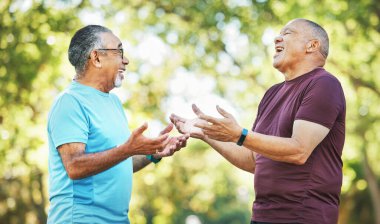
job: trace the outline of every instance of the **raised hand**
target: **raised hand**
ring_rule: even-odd
[[[205,115],[194,103],[192,106],[194,112],[198,117],[200,121],[195,123],[194,126],[202,129],[202,131],[208,138],[220,141],[227,142],[237,142],[241,134],[242,129],[232,115],[220,107],[216,106],[217,111],[224,117],[222,118],[216,118],[211,116]]]
[[[192,137],[195,138],[202,139],[205,137],[204,134],[201,129],[194,126],[194,124],[198,122],[202,122],[201,120],[197,118],[193,119],[186,119],[174,114],[171,114],[170,118],[171,122],[175,125],[176,129],[182,134],[189,134],[191,138]]]
[[[130,154],[135,155],[147,155],[157,153],[163,151],[166,145],[167,145],[168,137],[169,137],[168,133],[165,133],[156,138],[148,138],[143,135],[143,132],[148,128],[148,124],[144,123],[143,125],[133,131],[130,137],[126,143],[123,143],[126,145],[126,149]]]
[[[163,157],[167,157],[173,155],[175,152],[180,150],[181,148],[186,147],[187,139],[188,139],[190,135],[188,134],[184,134],[184,135],[173,137],[169,137],[165,142],[165,146],[163,150],[162,151],[155,154],[154,155],[155,158],[158,159]],[[160,132],[160,135],[163,135],[169,133],[173,128],[173,124],[169,124],[164,130]]]

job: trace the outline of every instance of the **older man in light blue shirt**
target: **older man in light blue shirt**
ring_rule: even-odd
[[[130,62],[124,56],[121,42],[110,30],[101,26],[91,25],[78,30],[71,41],[69,49],[69,59],[76,71],[76,76],[71,84],[55,101],[49,114],[48,123],[49,153],[49,181],[50,207],[47,222],[56,224],[63,223],[129,223],[128,215],[132,184],[132,173],[141,169],[151,162],[159,162],[162,157],[171,155],[176,151],[185,146],[188,135],[169,138],[168,134],[174,126],[170,125],[156,138],[147,138],[142,133],[148,128],[146,123],[131,133],[128,128],[128,121],[124,113],[120,100],[110,92],[114,87],[119,87],[124,77],[125,66]]]

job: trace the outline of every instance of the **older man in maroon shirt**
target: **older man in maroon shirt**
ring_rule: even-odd
[[[345,113],[346,109],[344,93],[338,80],[323,68],[328,55],[329,43],[328,35],[322,27],[311,21],[304,19],[296,19],[289,22],[275,39],[275,52],[272,65],[284,75],[285,81],[271,87],[265,94],[259,106],[256,120],[251,131],[241,127],[230,113],[217,106],[217,110],[224,117],[220,119],[205,115],[193,104],[193,110],[199,117],[195,119],[188,120],[173,114],[170,118],[179,131],[185,133],[190,133],[192,137],[202,139],[234,165],[244,170],[254,173],[254,181],[256,197],[253,207],[252,224],[269,223],[303,223],[308,224],[319,223],[333,224],[337,223],[340,191],[342,182],[342,162],[341,157],[345,136]]]

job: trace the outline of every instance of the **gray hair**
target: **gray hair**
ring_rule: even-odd
[[[313,37],[314,37],[319,40],[320,44],[320,52],[324,57],[326,59],[329,53],[329,38],[327,33],[324,28],[323,28],[318,24],[312,21],[305,19],[299,19],[307,23],[311,30]]]
[[[68,51],[68,58],[70,62],[75,68],[77,74],[75,78],[79,78],[82,75],[86,68],[87,62],[89,58],[91,51],[97,48],[102,48],[102,41],[99,34],[103,33],[112,32],[112,31],[105,27],[98,25],[88,25],[78,30],[72,38],[70,44]]]

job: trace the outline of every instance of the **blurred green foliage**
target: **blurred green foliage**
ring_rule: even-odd
[[[0,4],[0,223],[45,223],[48,206],[46,124],[47,112],[54,98],[70,81],[74,74],[74,70],[67,61],[67,50],[70,39],[74,32],[85,24],[98,22],[112,29],[122,40],[131,63],[128,67],[129,74],[121,92],[132,130],[144,121],[155,120],[160,123],[167,123],[171,100],[179,98],[184,102],[191,102],[194,98],[191,94],[170,90],[173,79],[193,77],[201,83],[211,79],[213,93],[232,103],[238,112],[241,125],[249,127],[254,119],[259,102],[266,88],[284,79],[270,64],[273,51],[272,38],[288,20],[299,17],[311,19],[323,25],[330,35],[330,54],[326,68],[338,77],[344,88],[347,100],[347,129],[346,142],[343,154],[344,164],[344,177],[341,200],[340,223],[380,223],[379,153],[380,137],[380,78],[378,74],[380,69],[380,4],[375,0],[362,1],[320,0],[289,1],[211,0],[184,1],[174,0],[131,0],[127,2],[114,0],[102,1],[98,0],[84,1],[76,0],[44,1],[40,0],[16,1],[3,0]],[[249,223],[251,205],[253,198],[253,176],[235,168],[204,144],[191,139],[187,148],[156,166],[151,165],[135,175],[130,217],[133,223],[142,224],[181,223],[198,219],[203,223]],[[150,40],[153,44],[144,46]],[[180,72],[188,74],[181,77]]]

